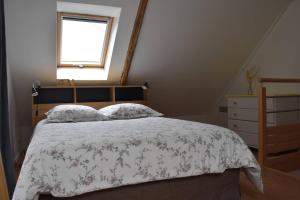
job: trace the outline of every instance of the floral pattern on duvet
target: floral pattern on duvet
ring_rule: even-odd
[[[258,188],[262,190],[262,186],[259,166],[254,157],[240,137],[230,130],[216,126],[194,122],[158,117],[125,120],[72,123],[50,123],[40,122],[37,126],[32,140],[29,146],[14,193],[13,200],[31,200],[35,198],[41,193],[49,193],[57,197],[69,197],[97,190],[151,181],[199,175],[209,173],[221,173],[230,168],[245,168],[249,177]]]

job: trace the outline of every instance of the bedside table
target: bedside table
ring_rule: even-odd
[[[258,148],[258,126],[259,128],[258,119],[258,100],[257,96],[243,95],[233,95],[228,97],[227,105],[228,105],[228,128],[234,131],[246,142],[248,146]],[[268,126],[280,125],[285,124],[297,122],[299,121],[299,96],[278,96],[269,96],[267,99],[267,111],[269,112],[267,115],[267,120]]]

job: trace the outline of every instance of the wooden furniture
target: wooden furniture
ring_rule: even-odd
[[[239,179],[240,169],[229,169],[224,172],[219,174],[204,174],[197,176],[179,178],[155,181],[153,181],[131,185],[127,185],[119,187],[95,191],[76,196],[63,198],[54,197],[50,195],[40,195],[39,200],[203,200],[240,200],[240,190]]]
[[[236,95],[228,97],[228,127],[232,130],[239,134],[249,146],[254,148],[258,148],[258,133],[259,129],[258,120],[258,97],[253,95]],[[268,112],[266,122],[268,126],[272,126],[285,124],[297,122],[299,121],[299,114],[298,109],[300,104],[299,97],[294,95],[280,96],[279,95],[273,96],[275,95],[266,97],[266,108]]]
[[[121,103],[137,103],[147,105],[147,90],[143,90],[142,86],[82,86],[78,87],[72,86],[67,86],[65,87],[47,87],[37,88],[38,96],[33,97],[32,104],[32,124],[35,125],[41,120],[45,118],[45,113],[49,110],[58,105],[63,104],[71,104],[86,105],[98,109],[111,105]]]
[[[175,200],[188,199],[227,199],[240,200],[239,177],[240,169],[229,169],[224,172],[219,174],[205,174],[198,176],[157,181],[119,187],[96,191],[68,198],[56,198],[48,194],[42,194],[38,199],[45,200],[63,199],[82,200],[88,200],[105,199],[109,200],[113,199],[136,200],[150,200],[154,199],[158,200],[169,199]],[[38,89],[38,96],[33,97],[32,118],[33,124],[44,118],[44,112],[58,104],[68,103],[88,105],[98,109],[108,105],[125,102],[130,102],[147,104],[147,90],[143,90],[141,86],[116,86],[94,87],[69,87],[43,87]],[[199,187],[199,185],[205,185],[206,187]]]
[[[267,96],[266,87],[262,84],[267,83],[300,83],[300,79],[288,79],[266,78],[260,78],[261,86],[259,92],[259,161],[262,166],[268,167],[279,170],[284,171],[292,171],[300,168],[300,122],[296,122],[282,125],[267,126],[267,116],[269,112],[267,108]],[[295,111],[299,111],[299,106]]]
[[[4,168],[3,166],[1,152],[0,153],[0,199],[3,200],[9,200],[8,192],[7,187],[6,181]]]

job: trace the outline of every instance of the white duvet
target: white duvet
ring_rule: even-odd
[[[38,124],[28,149],[14,193],[13,200],[31,200],[37,197],[41,193],[49,193],[57,197],[68,197],[92,191],[151,181],[193,176],[210,173],[221,173],[230,168],[245,168],[247,173],[254,184],[262,191],[260,168],[251,152],[239,136],[227,129],[212,125],[180,120],[158,117],[136,119],[72,123],[47,123],[43,121]]]

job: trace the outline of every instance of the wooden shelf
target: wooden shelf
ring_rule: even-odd
[[[44,113],[56,106],[62,104],[76,104],[89,106],[98,109],[111,105],[121,103],[137,103],[147,105],[147,90],[143,90],[142,86],[130,85],[132,86],[84,86],[74,87],[70,86],[56,87],[50,86],[42,87],[37,89],[38,96],[33,97],[32,104],[32,124],[35,125],[41,120],[45,118]]]

